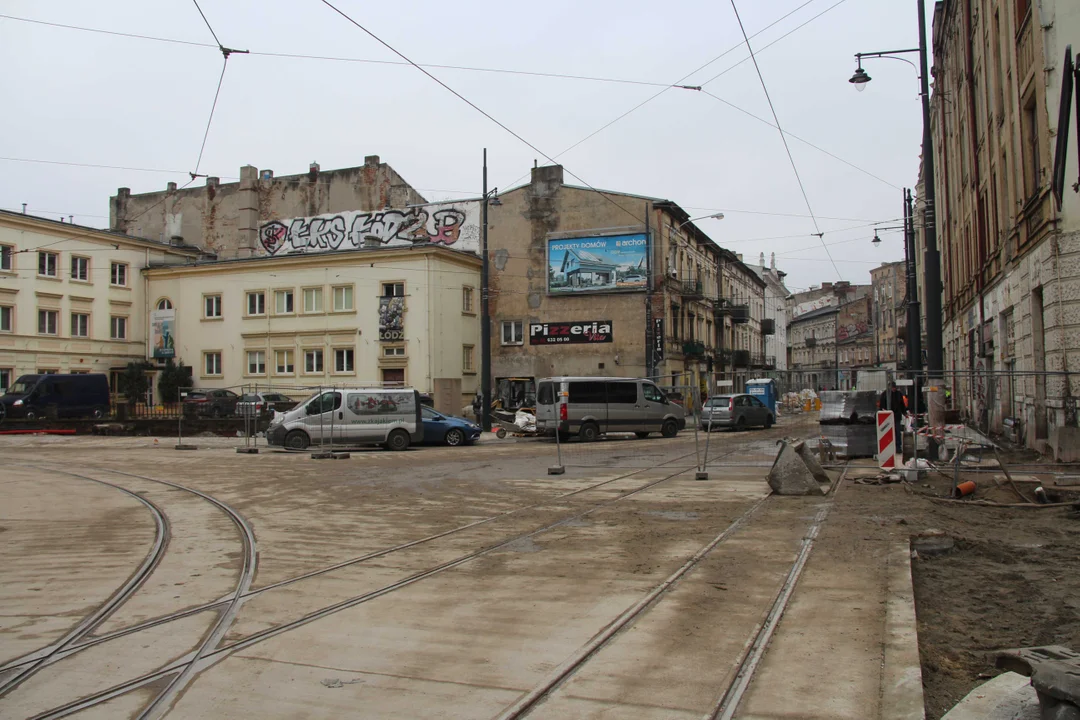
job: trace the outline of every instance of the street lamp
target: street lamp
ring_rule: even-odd
[[[488,233],[488,205],[502,205],[497,195],[498,189],[493,187],[489,192],[487,185],[487,155],[485,147],[483,153],[483,185],[481,231],[481,253],[482,257],[481,282],[481,411],[479,420],[483,431],[489,432],[491,427],[492,380],[491,373],[491,322],[489,306],[489,274]]]
[[[924,199],[923,218],[925,244],[924,261],[926,309],[927,368],[930,377],[940,377],[944,367],[942,336],[941,277],[940,256],[937,244],[935,214],[936,198],[933,148],[930,119],[929,75],[925,11],[925,0],[917,0],[919,39],[919,48],[856,54],[857,69],[849,81],[860,90],[871,80],[862,68],[862,58],[883,58],[900,60],[913,65],[909,60],[893,56],[908,53],[918,53],[923,127],[922,154],[923,158]],[[921,359],[916,355],[914,371],[920,370]],[[914,231],[913,217],[909,225],[909,232]],[[909,321],[909,333],[913,329]]]
[[[676,229],[679,230],[684,226],[690,223],[698,220],[709,219],[715,219],[722,220],[725,216],[723,212],[719,212],[712,214],[695,218],[691,218],[684,222],[679,225]]]

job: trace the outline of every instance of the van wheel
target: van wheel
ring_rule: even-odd
[[[582,442],[595,442],[599,436],[599,431],[597,425],[594,423],[584,423],[579,430],[579,437]]]
[[[640,439],[646,439],[649,435],[650,433],[646,431],[637,431],[639,432],[635,432],[636,437]]]
[[[662,436],[666,438],[672,438],[676,436],[678,431],[678,426],[674,419],[668,419],[663,424],[661,430]]]
[[[398,429],[391,432],[388,436],[386,444],[389,449],[395,451],[402,451],[407,450],[410,445],[411,440],[409,434],[403,430]]]
[[[771,428],[773,424],[773,420],[772,416],[767,416],[764,426],[765,429],[767,430]]]
[[[310,442],[307,434],[300,430],[292,430],[286,436],[284,442],[285,448],[292,450],[304,450],[308,448]]]

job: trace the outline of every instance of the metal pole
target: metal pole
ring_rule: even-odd
[[[481,287],[481,427],[484,432],[491,432],[491,336],[489,302],[489,264],[488,241],[488,208],[489,204],[487,176],[486,147],[483,151],[483,181],[481,254],[482,252]]]
[[[942,326],[942,291],[940,257],[937,245],[936,227],[934,158],[930,119],[929,77],[925,11],[925,0],[918,0],[919,26],[920,76],[922,99],[923,131],[924,207],[924,229],[926,244],[924,259],[925,278],[927,347],[927,368],[929,376],[941,378],[944,368]]]
[[[647,285],[645,299],[645,315],[646,377],[651,379],[655,376],[656,356],[655,350],[656,338],[653,317],[652,297],[653,287],[653,246],[650,229],[650,208],[647,201],[645,207],[646,262]]]
[[[911,190],[905,188],[905,250],[907,281],[907,294],[908,298],[906,327],[907,361],[909,378],[922,371],[921,322],[920,304],[918,290],[915,236],[915,221]]]

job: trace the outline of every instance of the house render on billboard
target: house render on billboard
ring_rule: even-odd
[[[510,407],[528,398],[529,384],[546,375],[656,377],[662,385],[705,386],[710,370],[719,370],[732,321],[729,289],[722,286],[724,251],[692,222],[689,215],[672,201],[620,192],[602,191],[565,184],[561,166],[533,168],[530,183],[499,195],[500,204],[489,207],[489,249],[491,273],[492,356],[495,399]]]

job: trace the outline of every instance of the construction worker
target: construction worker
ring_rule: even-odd
[[[887,389],[880,394],[878,402],[878,406],[879,410],[890,411],[894,414],[895,427],[898,431],[902,426],[903,415],[907,404],[907,400],[903,393],[897,388],[895,381],[890,381]]]

